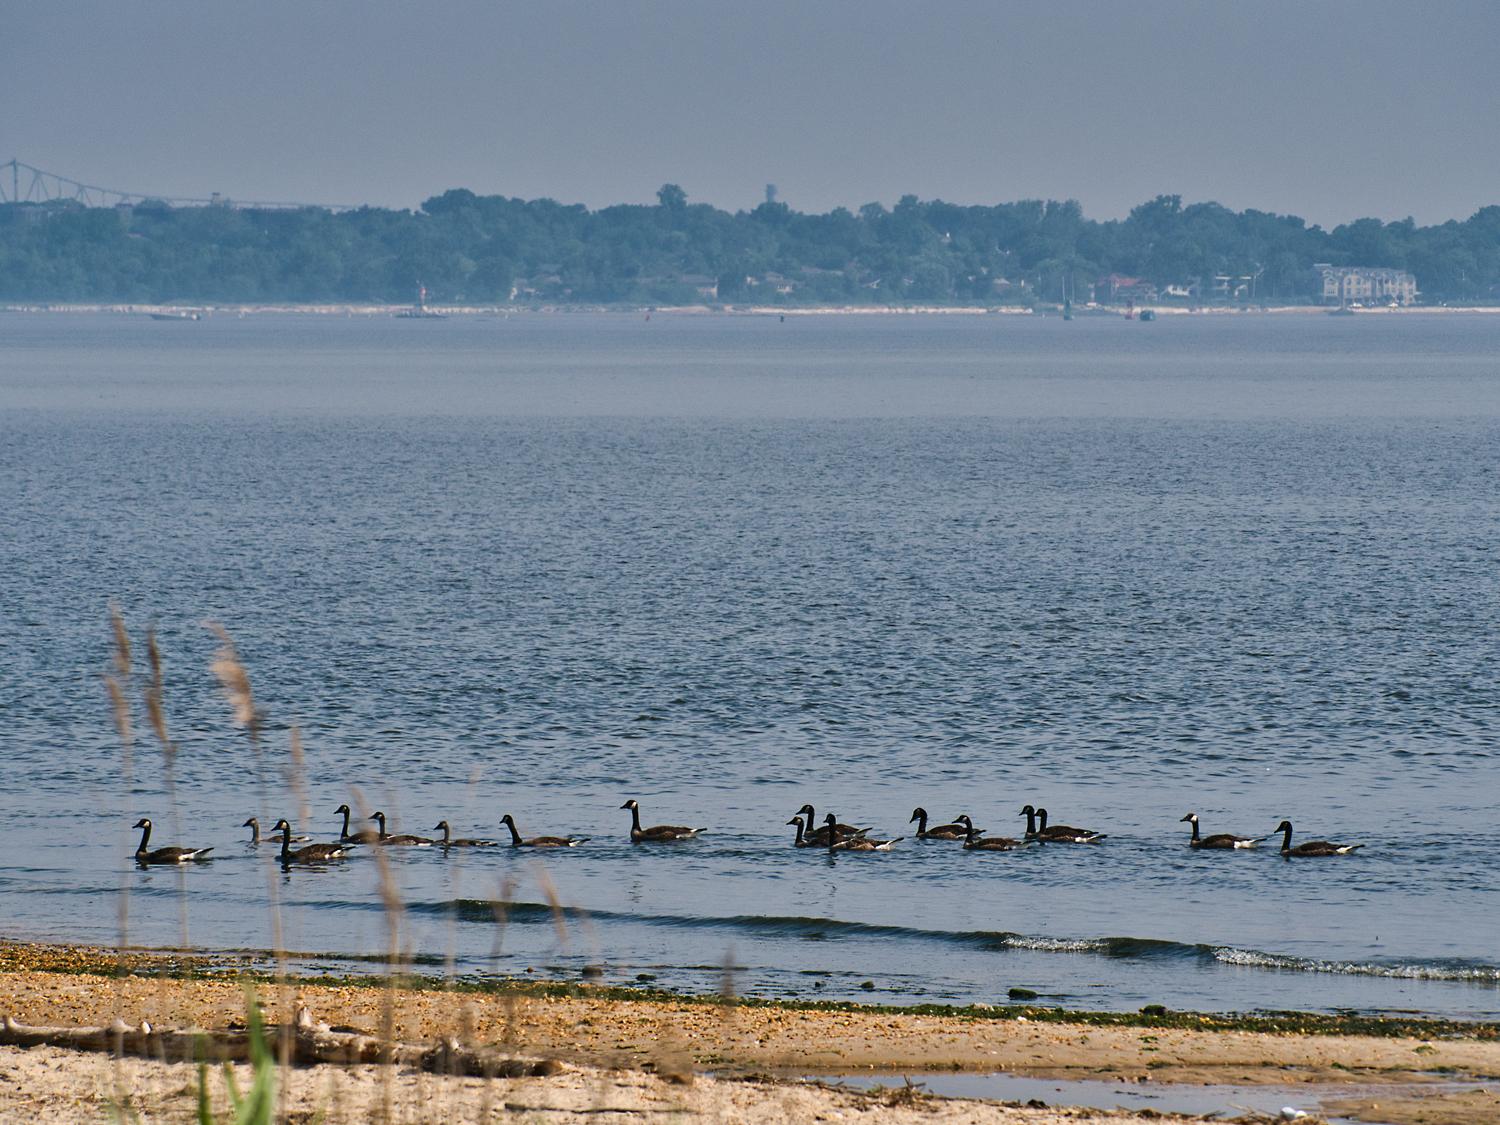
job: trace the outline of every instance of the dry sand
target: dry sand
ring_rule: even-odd
[[[727,1121],[1144,1121],[1145,1117],[1019,1109],[979,1103],[880,1097],[815,1087],[792,1080],[803,1074],[907,1074],[919,1082],[924,1072],[999,1072],[1057,1079],[1237,1085],[1304,1085],[1307,1103],[1338,1100],[1339,1113],[1370,1122],[1500,1122],[1500,1099],[1485,1091],[1416,1098],[1402,1084],[1500,1075],[1500,1043],[1492,1039],[1412,1039],[1096,1026],[869,1011],[832,1011],[726,1006],[699,1002],[385,989],[306,983],[258,990],[269,1020],[281,1020],[305,1004],[318,1020],[378,1033],[388,1018],[398,1039],[419,1042],[446,1036],[564,1060],[569,1068],[558,1077],[490,1081],[398,1073],[393,1120],[488,1120],[507,1107],[532,1107],[519,1121],[647,1120],[663,1112]],[[185,980],[57,971],[55,964],[46,971],[9,967],[0,972],[0,1014],[31,1025],[98,1026],[117,1018],[164,1027],[225,1028],[244,1024],[244,986],[230,980]],[[109,1058],[42,1049],[26,1052],[0,1049],[0,1121],[95,1118],[123,1088],[149,1120],[190,1119],[197,1072],[187,1064],[127,1060],[119,1080]],[[322,1107],[327,1122],[371,1120],[385,1086],[381,1068],[317,1068],[293,1072],[289,1105],[300,1113]],[[1388,1083],[1391,1097],[1372,1096],[1369,1087]]]

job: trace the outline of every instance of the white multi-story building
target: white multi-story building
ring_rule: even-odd
[[[1321,298],[1326,303],[1346,304],[1350,302],[1409,305],[1416,301],[1418,294],[1415,277],[1407,271],[1381,267],[1350,267],[1319,263],[1312,267],[1321,279]]]

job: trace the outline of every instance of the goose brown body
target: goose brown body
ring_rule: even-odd
[[[631,798],[620,807],[632,812],[632,826],[630,832],[630,838],[633,843],[674,842],[695,837],[707,829],[682,826],[660,825],[645,828],[641,828],[638,802]]]
[[[826,846],[832,839],[846,839],[865,835],[871,829],[842,824],[830,824],[826,822],[820,826],[816,826],[816,813],[811,803],[805,805],[794,815],[805,816],[805,829],[810,843],[816,846]]]
[[[983,837],[980,831],[973,826],[971,818],[966,815],[961,815],[955,820],[965,828],[964,850],[983,850],[1002,851],[1015,850],[1027,846],[1027,841],[1004,837]]]
[[[342,804],[334,811],[336,815],[342,815],[343,821],[340,836],[340,842],[351,844],[375,844],[380,842],[380,833],[373,829],[362,829],[352,834],[349,830],[351,811],[347,804]]]
[[[825,819],[825,825],[828,829],[827,846],[830,852],[839,851],[862,853],[890,851],[895,843],[905,838],[899,837],[887,840],[870,839],[862,834],[838,839],[835,833],[837,827],[836,816],[830,812]]]
[[[445,819],[435,825],[433,831],[442,831],[442,837],[437,843],[444,847],[482,847],[499,846],[499,841],[475,838],[463,838],[455,839],[451,837],[451,830],[449,824]]]
[[[1106,838],[1104,834],[1088,830],[1065,825],[1047,825],[1048,814],[1046,808],[1035,808],[1028,804],[1019,813],[1027,817],[1028,825],[1025,838],[1046,843],[1096,843]]]
[[[282,833],[280,860],[283,864],[297,864],[302,865],[328,862],[346,857],[355,845],[351,844],[315,843],[293,850],[290,846],[294,839],[289,821],[281,818],[274,827],[272,831]]]
[[[1225,833],[1216,834],[1204,837],[1200,835],[1199,821],[1196,813],[1189,813],[1180,820],[1191,823],[1192,833],[1189,843],[1192,848],[1225,850],[1232,849],[1248,849],[1256,847],[1265,838],[1247,838]]]
[[[386,829],[386,815],[378,810],[371,814],[371,818],[377,821],[379,827],[377,843],[383,846],[429,846],[433,844],[432,839],[410,834],[389,834]]]
[[[585,842],[590,838],[571,836],[542,836],[523,838],[519,832],[511,814],[506,813],[500,821],[507,826],[511,834],[513,847],[551,848],[562,847],[574,847]]]
[[[152,821],[143,817],[132,827],[142,830],[142,837],[139,845],[134,854],[135,861],[142,866],[161,865],[177,865],[202,859],[215,849],[211,848],[192,848],[177,846],[168,846],[149,850],[149,839],[152,829]]]
[[[1285,820],[1278,825],[1276,831],[1285,833],[1280,850],[1281,855],[1286,858],[1319,857],[1350,854],[1365,845],[1359,844],[1343,844],[1322,840],[1307,841],[1294,847],[1290,846],[1293,829],[1290,822]]]
[[[951,823],[928,828],[927,824],[929,817],[925,809],[918,806],[913,812],[908,823],[915,822],[919,825],[915,834],[918,839],[957,840],[963,840],[967,837],[965,827],[959,823]]]

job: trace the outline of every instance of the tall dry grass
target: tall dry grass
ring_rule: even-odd
[[[182,825],[177,795],[177,771],[182,751],[171,732],[165,655],[154,627],[145,631],[145,671],[137,670],[131,636],[121,608],[111,604],[109,665],[103,676],[111,715],[121,747],[120,778],[128,797],[134,794],[138,767],[136,700],[160,755],[169,833],[175,840]],[[256,813],[263,824],[273,823],[283,810],[271,808],[272,790],[292,796],[300,828],[311,824],[306,751],[299,726],[289,725],[286,755],[274,764],[269,760],[265,715],[257,701],[250,673],[229,631],[216,621],[203,623],[219,641],[208,667],[227,705],[229,722],[245,735],[255,783]],[[381,1069],[381,1092],[376,1120],[387,1124],[403,1118],[422,1122],[446,1114],[442,1101],[448,1088],[435,1078],[418,1105],[396,1105],[390,1049],[400,1030],[401,981],[412,970],[413,954],[406,931],[406,912],[393,855],[383,847],[366,849],[373,863],[385,930],[383,955],[385,972],[378,1035],[388,1048]],[[450,918],[445,974],[454,1003],[447,1005],[448,1026],[439,1030],[460,1043],[473,1045],[487,1007],[498,1006],[503,1031],[494,1046],[516,1055],[527,1049],[525,1000],[514,991],[485,995],[457,990],[457,914],[463,868],[463,848],[450,853],[454,913]],[[266,862],[266,899],[275,968],[270,996],[268,1020],[289,1028],[301,1001],[290,976],[279,864]],[[527,869],[551,911],[556,947],[564,955],[581,948],[587,955],[586,976],[602,973],[598,941],[585,913],[567,910],[545,864],[536,858]],[[500,976],[507,928],[519,886],[513,873],[501,877],[493,902],[494,936],[490,957],[493,975]],[[128,866],[119,885],[119,973],[130,972],[130,892],[135,871]],[[656,1068],[665,1075],[691,1078],[691,1056],[683,1044],[669,1036],[658,1045]],[[191,949],[188,870],[176,869],[180,948]],[[372,810],[362,790],[352,786],[348,798],[360,817],[367,819]],[[290,1038],[282,1035],[276,1062],[281,1067],[290,1066]],[[278,1081],[277,1117],[287,1118],[287,1083]],[[495,1108],[489,1082],[481,1094],[483,1120]],[[116,984],[114,1008],[117,1017],[124,1017],[124,991]],[[338,1111],[337,1083],[330,1080],[328,1112]],[[726,968],[726,1011],[733,1006],[733,978]],[[129,1090],[116,1089],[117,1105],[129,1112]],[[602,1111],[609,1100],[602,1079],[595,1105]],[[165,1013],[170,982],[164,981],[158,1011]],[[468,792],[472,797],[481,775],[476,771],[469,777]],[[133,851],[135,839],[127,828],[125,853]],[[575,1038],[585,1029],[574,1023]]]

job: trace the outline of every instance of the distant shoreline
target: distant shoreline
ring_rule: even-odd
[[[899,306],[803,306],[713,305],[651,306],[544,304],[521,306],[428,306],[434,318],[489,318],[533,315],[698,316],[755,317],[868,316],[1017,316],[1059,317],[1059,307],[907,305]],[[244,304],[176,303],[21,303],[0,305],[0,312],[26,314],[167,316],[173,318],[247,318],[253,316],[282,315],[360,318],[398,318],[412,309],[409,305],[342,303],[295,304],[289,303]],[[1160,317],[1292,316],[1326,315],[1333,310],[1325,306],[1200,307],[1191,309],[1178,306],[1145,305],[1135,308],[1137,314],[1148,309]],[[1396,308],[1381,307],[1356,310],[1355,316],[1500,315],[1500,306],[1416,306]],[[1125,318],[1123,307],[1078,307],[1078,319]]]

